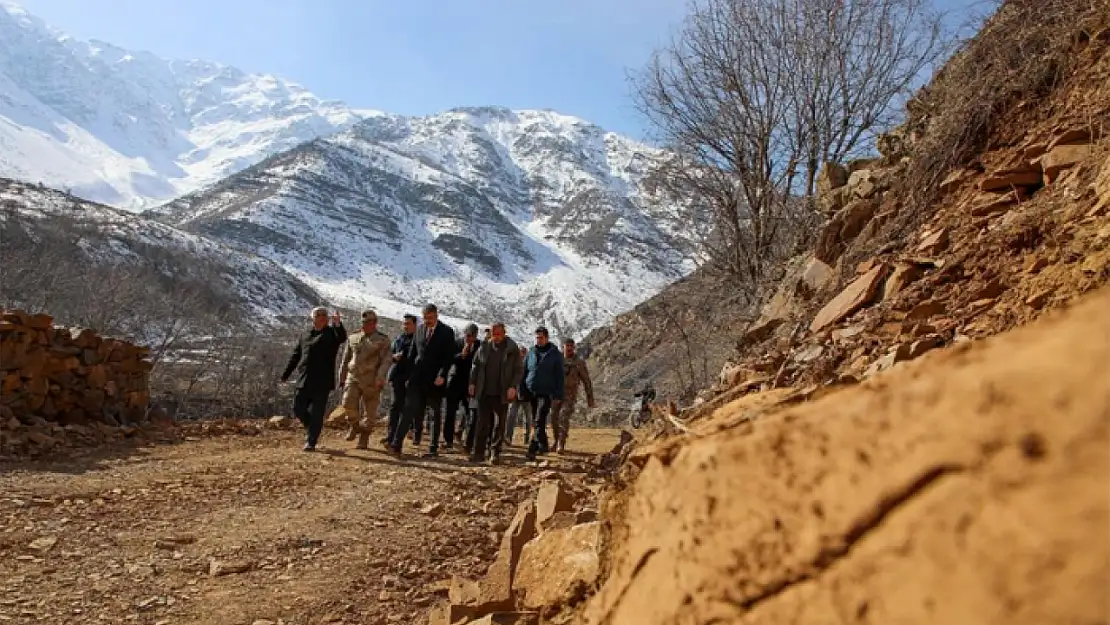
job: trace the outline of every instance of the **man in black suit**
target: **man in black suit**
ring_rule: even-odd
[[[438,321],[438,311],[435,305],[429,304],[423,308],[423,322],[416,330],[410,349],[410,367],[408,372],[405,411],[389,445],[393,454],[400,455],[403,447],[403,441],[416,419],[423,419],[428,406],[432,409],[432,429],[427,457],[437,457],[442,424],[442,403],[446,388],[446,379],[454,359],[456,346],[454,330]]]
[[[337,310],[328,325],[327,308],[317,307],[311,313],[313,326],[301,334],[281,378],[284,383],[296,372],[293,411],[295,416],[304,425],[306,432],[304,451],[314,451],[323,427],[324,414],[330,393],[335,387],[337,352],[347,339],[347,334]]]

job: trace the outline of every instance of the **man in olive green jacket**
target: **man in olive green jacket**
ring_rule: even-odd
[[[491,326],[491,340],[482,344],[474,358],[470,376],[470,395],[478,399],[478,412],[473,449],[470,458],[471,462],[483,462],[486,458],[487,439],[492,429],[491,452],[491,464],[499,463],[506,426],[506,418],[509,405],[515,401],[523,370],[517,345],[506,336],[506,328],[502,322]]]

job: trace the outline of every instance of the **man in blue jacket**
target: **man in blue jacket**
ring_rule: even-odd
[[[562,353],[550,342],[548,328],[541,326],[535,330],[535,346],[530,349],[524,363],[524,384],[530,397],[534,422],[533,435],[528,448],[527,459],[535,460],[537,453],[547,454],[549,450],[549,445],[546,428],[549,414],[553,405],[562,401],[564,390],[564,365]]]

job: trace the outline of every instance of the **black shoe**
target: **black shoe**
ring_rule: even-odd
[[[490,458],[489,463],[491,466],[495,466],[501,464],[500,456],[499,454],[495,454]]]
[[[428,452],[424,453],[422,457],[427,458],[434,458],[438,457],[438,451],[435,449],[430,449]]]
[[[316,451],[316,447],[312,444],[306,443],[303,448],[302,451],[307,452],[312,452]]]

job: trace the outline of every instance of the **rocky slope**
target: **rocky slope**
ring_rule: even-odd
[[[205,280],[211,287],[214,306],[232,307],[244,315],[257,316],[260,322],[285,315],[301,315],[322,300],[318,293],[271,261],[121,210],[83,200],[61,192],[0,177],[0,230],[12,246],[16,233],[9,227],[40,241],[44,233],[80,235],[78,249],[90,263],[107,266],[123,264],[155,266],[169,285],[186,277]],[[46,289],[51,266],[32,268],[42,279],[41,289]],[[6,267],[9,290],[17,266],[13,264]],[[8,302],[20,306],[26,302]]]
[[[608,541],[609,574],[575,622],[611,625],[655,623],[987,623],[1100,622],[1110,617],[1103,592],[1110,578],[1106,476],[1110,470],[1110,379],[1104,373],[1110,354],[1110,292],[1102,291],[1057,318],[993,339],[938,352],[853,388],[798,407],[778,402],[802,399],[788,391],[771,400],[764,393],[739,399],[692,425],[692,434],[637,449],[622,478],[627,489],[611,496],[602,514],[611,520]]]
[[[830,217],[812,251],[795,258],[784,267],[781,283],[771,284],[757,307],[706,294],[730,291],[698,273],[666,289],[589,336],[599,376],[614,394],[652,378],[669,397],[690,403],[686,345],[693,345],[695,370],[704,365],[706,384],[717,388],[700,394],[703,400],[746,381],[746,389],[825,382],[843,375],[854,379],[936,347],[1013,328],[1106,282],[1104,213],[1095,208],[1105,195],[1110,64],[1105,53],[1107,33],[1092,17],[1076,17],[1077,7],[1064,2],[1049,20],[1037,20],[1035,30],[997,18],[911,102],[909,124],[880,143],[885,153],[847,168],[833,163],[822,175],[818,200]],[[818,314],[860,276],[867,276],[833,304],[815,324]],[[675,328],[675,317],[688,327],[689,342]]]
[[[1110,618],[1103,590],[1110,581],[1110,513],[1105,478],[1110,472],[1110,211],[1110,4],[1010,0],[911,104],[907,123],[882,141],[883,156],[850,172],[830,163],[819,192],[831,215],[812,252],[796,259],[740,337],[741,345],[716,382],[689,408],[657,406],[656,419],[622,466],[602,505],[601,571],[586,597],[566,593],[542,609],[546,622],[609,625],[652,623],[937,623],[1103,622]],[[666,316],[657,307],[634,310],[641,318]]]
[[[377,117],[336,135],[311,142],[267,160],[202,191],[178,199],[152,212],[171,225],[271,259],[333,300],[346,305],[370,304],[392,315],[429,300],[462,318],[506,319],[521,334],[542,321],[559,333],[578,334],[598,326],[686,272],[674,201],[654,186],[652,165],[662,157],[658,151],[574,118],[547,111],[516,111],[491,107],[458,109],[425,118]]]
[[[102,41],[80,41],[54,29],[13,3],[0,3],[0,175],[69,190],[80,197],[125,208],[137,208],[171,199],[303,142],[348,127],[373,111],[356,111],[339,102],[322,100],[297,84],[271,75],[254,75],[214,62],[167,60],[146,52],[129,51]]]

